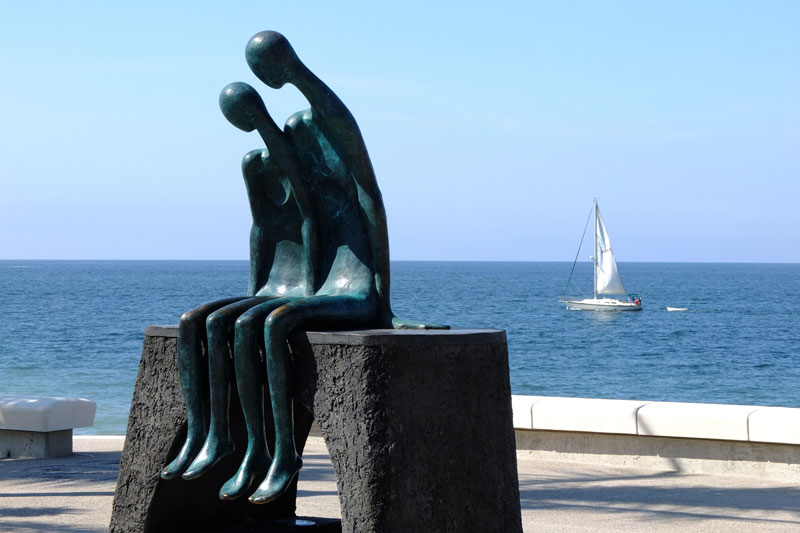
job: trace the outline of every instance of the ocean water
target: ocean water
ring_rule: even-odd
[[[642,294],[644,311],[635,313],[605,313],[569,311],[558,301],[570,272],[571,263],[479,262],[393,262],[392,267],[392,295],[394,312],[405,317],[448,324],[455,328],[500,328],[508,331],[511,389],[516,394],[789,406],[800,407],[800,264],[775,264],[620,263],[627,290]],[[138,366],[145,325],[176,323],[183,311],[220,297],[246,293],[248,265],[247,261],[0,261],[0,392],[89,398],[98,404],[95,427],[75,431],[84,434],[123,434]],[[591,263],[578,263],[573,279],[583,286],[583,295],[591,293]],[[666,312],[666,307],[688,307],[687,312]],[[573,284],[570,295],[581,295]]]

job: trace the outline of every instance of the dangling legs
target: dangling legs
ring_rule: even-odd
[[[263,474],[267,468],[271,458],[267,447],[264,423],[264,393],[265,375],[260,364],[259,346],[265,318],[276,308],[293,300],[290,298],[281,298],[262,303],[248,310],[237,319],[235,325],[234,357],[235,377],[248,435],[247,448],[242,462],[236,474],[224,484],[219,493],[220,499],[231,500],[246,494],[258,476]]]
[[[376,319],[376,298],[371,295],[325,295],[310,297],[287,304],[273,311],[266,320],[264,331],[267,373],[276,434],[275,454],[265,480],[249,498],[252,503],[267,503],[276,499],[284,493],[301,467],[303,462],[297,454],[294,439],[293,412],[293,375],[291,357],[287,342],[289,334],[300,327],[316,324],[322,324],[329,328],[338,325],[349,327],[369,325]]]
[[[208,435],[202,448],[182,477],[186,479],[194,479],[204,474],[220,460],[234,451],[234,445],[230,435],[229,420],[230,398],[230,389],[232,382],[232,364],[229,357],[228,340],[233,332],[235,319],[249,309],[270,299],[270,297],[254,297],[227,306],[210,314],[205,322],[207,335],[210,400],[210,418]]]
[[[201,341],[204,336],[204,325],[209,314],[229,304],[245,299],[247,297],[235,297],[220,300],[203,305],[185,313],[181,318],[179,328],[177,358],[177,364],[180,382],[187,413],[187,434],[186,441],[175,459],[162,469],[161,477],[166,480],[179,476],[188,466],[201,446],[206,435],[205,396],[204,386],[205,382],[205,365],[202,359]]]

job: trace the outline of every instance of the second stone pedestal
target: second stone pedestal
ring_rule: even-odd
[[[337,476],[341,503],[343,531],[364,532],[424,531],[429,532],[477,531],[521,532],[519,496],[505,331],[495,330],[457,330],[443,331],[371,330],[350,332],[306,333],[293,338],[297,399],[314,413],[326,442]]]

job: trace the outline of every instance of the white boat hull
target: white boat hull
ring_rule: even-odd
[[[633,302],[610,298],[587,298],[582,300],[562,300],[568,309],[577,310],[604,311],[640,311],[642,306]]]

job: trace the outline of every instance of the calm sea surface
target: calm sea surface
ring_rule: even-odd
[[[570,271],[571,263],[394,262],[392,266],[393,309],[401,316],[449,324],[455,328],[503,328],[508,334],[512,391],[517,394],[789,406],[800,406],[800,264],[744,264],[620,263],[627,290],[643,295],[644,310],[639,313],[604,313],[568,311],[558,302]],[[146,324],[175,324],[184,310],[220,297],[245,294],[248,277],[247,261],[216,262],[130,261],[0,261],[0,392],[89,398],[99,404],[95,426],[77,433],[123,434],[136,375]],[[591,263],[579,263],[574,274],[585,293],[591,293]],[[688,312],[666,312],[666,307],[688,307]]]

